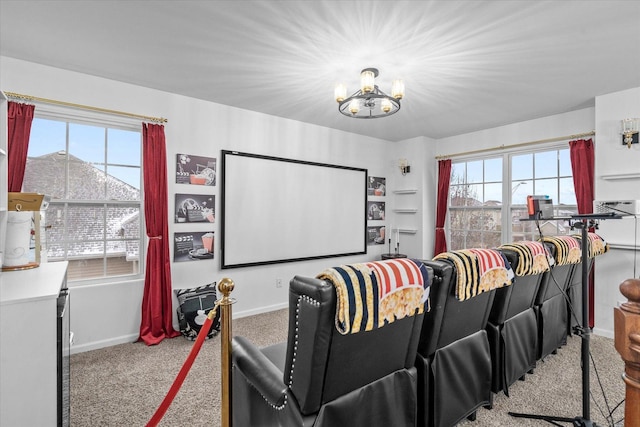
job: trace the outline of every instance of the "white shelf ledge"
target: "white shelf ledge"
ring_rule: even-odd
[[[393,209],[394,212],[399,213],[416,213],[417,211],[417,209]]]
[[[640,173],[622,173],[620,174],[613,174],[601,175],[600,178],[604,180],[615,180],[636,179],[640,179]]]
[[[395,194],[413,194],[417,193],[417,189],[405,189],[403,190],[396,190],[392,192]]]

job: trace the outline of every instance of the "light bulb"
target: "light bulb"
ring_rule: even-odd
[[[359,100],[355,99],[354,99],[350,102],[349,107],[349,111],[354,115],[356,115],[358,112],[360,107],[359,102]]]
[[[404,96],[405,92],[405,88],[404,84],[402,80],[394,80],[392,83],[392,87],[391,91],[392,95],[395,99],[402,99]]]
[[[335,98],[337,102],[343,102],[346,97],[347,89],[345,84],[339,83],[341,84],[336,85],[334,92]]]
[[[381,104],[381,110],[386,113],[388,113],[391,111],[392,107],[391,101],[390,100],[385,98],[386,99],[382,99]]]
[[[361,73],[361,89],[363,93],[368,93],[373,91],[375,84],[375,75],[373,71],[369,70],[363,70]]]

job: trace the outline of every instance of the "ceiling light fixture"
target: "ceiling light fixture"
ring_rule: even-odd
[[[338,84],[335,89],[335,98],[339,105],[339,110],[343,115],[354,118],[367,119],[385,117],[396,113],[400,108],[400,101],[404,96],[405,90],[403,80],[393,80],[390,96],[381,91],[375,83],[375,79],[379,73],[376,68],[366,68],[361,71],[361,88],[349,97],[346,97],[347,91],[345,84]]]

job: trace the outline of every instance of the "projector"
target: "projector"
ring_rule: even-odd
[[[593,202],[593,207],[594,213],[614,213],[622,215],[640,215],[640,200],[617,200],[607,201],[597,200]]]

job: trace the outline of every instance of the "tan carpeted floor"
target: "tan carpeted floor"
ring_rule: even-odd
[[[178,336],[150,348],[141,343],[124,344],[74,355],[71,359],[71,423],[72,427],[91,426],[144,426],[150,418],[166,394],[194,343]],[[476,422],[464,421],[460,426],[537,426],[552,425],[543,421],[516,419],[508,415],[508,411],[569,417],[582,417],[582,387],[580,363],[581,338],[573,337],[558,353],[538,362],[535,372],[510,387],[510,398],[501,393],[495,396],[493,410],[479,409]],[[200,353],[175,400],[164,417],[161,426],[220,426],[220,336],[205,342]],[[605,392],[606,403],[592,365],[590,369],[592,394],[591,417],[599,426],[613,426],[601,413],[607,414],[624,399],[624,384],[621,378],[624,366],[610,339],[592,335],[590,348]],[[287,328],[287,309],[234,320],[234,334],[246,337],[261,347],[286,340]],[[615,411],[613,419],[617,422],[624,416],[623,404]]]

